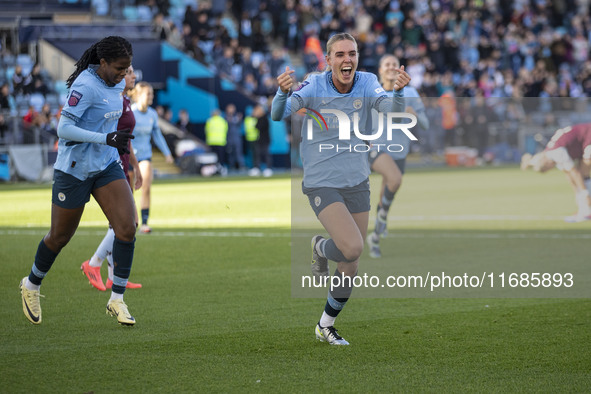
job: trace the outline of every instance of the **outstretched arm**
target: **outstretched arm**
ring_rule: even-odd
[[[165,161],[168,163],[173,163],[173,159],[170,150],[166,141],[158,124],[158,115],[155,116],[154,125],[152,131],[152,138],[158,148],[162,153],[165,157]]]
[[[405,107],[403,88],[408,85],[411,79],[410,75],[405,71],[405,66],[401,66],[396,69],[397,73],[396,78],[394,84],[394,95],[393,104],[392,108],[393,112],[404,112],[406,108]]]
[[[394,87],[394,96],[392,100],[388,99],[378,99],[377,110],[384,113],[391,112],[404,112],[406,108],[405,103],[403,89],[410,82],[411,78],[409,74],[404,71],[404,66],[399,67],[401,68],[396,69],[398,72],[395,80]]]
[[[289,116],[291,113],[291,109],[288,100],[288,95],[290,90],[294,84],[294,81],[292,75],[295,71],[286,66],[285,71],[277,77],[277,80],[279,87],[272,102],[271,111],[271,117],[274,121],[278,121],[285,117]]]

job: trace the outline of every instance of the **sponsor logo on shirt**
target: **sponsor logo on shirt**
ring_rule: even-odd
[[[117,118],[121,117],[121,115],[123,111],[121,110],[116,110],[118,111],[114,111],[105,113],[104,117],[107,119],[113,118]]]

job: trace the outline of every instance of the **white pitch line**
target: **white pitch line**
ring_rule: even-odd
[[[276,218],[250,218],[246,217],[242,218],[201,218],[157,219],[149,219],[152,226],[161,226],[165,225],[169,227],[175,226],[179,227],[188,226],[213,226],[211,225],[232,227],[237,226],[242,226],[252,224],[263,225],[279,225],[283,223],[290,223],[289,217],[280,219]],[[98,221],[94,220],[86,220],[82,222],[84,226],[101,226],[107,223],[103,220]],[[43,223],[38,223],[34,224],[27,224],[27,226],[41,227],[46,225]]]
[[[251,231],[174,231],[165,231],[155,230],[149,235],[138,234],[138,237],[144,237],[148,238],[153,236],[174,237],[218,237],[222,238],[243,237],[257,238],[268,237],[287,238],[291,235],[288,231],[281,233],[271,233]],[[48,233],[44,230],[37,230],[17,229],[15,230],[0,230],[0,236],[5,235],[35,235],[42,236]],[[75,235],[86,236],[104,236],[106,231],[78,229]]]
[[[397,220],[418,221],[536,221],[540,220],[549,221],[563,220],[563,216],[552,216],[546,215],[542,216],[536,215],[497,215],[475,214],[468,214],[466,215],[435,215],[431,216],[427,215],[401,216],[392,216],[391,219],[395,221]]]
[[[268,225],[272,226],[292,223],[300,225],[311,224],[318,224],[317,220],[314,216],[293,214],[290,218],[255,217],[251,218],[221,217],[201,218],[157,219],[151,219],[151,223],[156,226],[174,227],[193,226],[205,227],[210,226],[218,226],[237,227],[255,224],[262,226]],[[495,222],[504,221],[508,222],[517,221],[537,221],[560,222],[564,221],[564,216],[513,215],[493,215],[476,214],[472,215],[425,215],[389,216],[389,223],[404,222],[471,222],[488,221]],[[101,226],[106,223],[102,219],[99,221],[84,221],[83,226]],[[49,223],[30,223],[23,225],[26,227],[48,227]]]
[[[454,222],[459,221],[555,221],[563,221],[565,216],[552,216],[546,215],[542,216],[534,215],[493,215],[475,214],[473,215],[420,215],[398,216],[390,216],[387,221],[394,223],[398,221],[416,221],[420,222],[431,221],[450,221]],[[311,217],[292,217],[292,222],[299,223],[313,222],[317,219]]]
[[[496,233],[476,233],[472,232],[468,233],[458,232],[455,233],[443,230],[439,231],[430,231],[427,233],[413,232],[405,233],[395,233],[388,236],[389,239],[435,239],[439,238],[470,239],[554,239],[563,240],[570,239],[574,240],[581,239],[586,240],[591,239],[591,234],[587,233],[574,234],[552,233],[505,233],[501,231]],[[152,234],[148,235],[137,235],[141,237],[207,237],[230,238],[242,237],[253,238],[273,237],[274,238],[308,238],[319,232],[298,232],[293,234],[288,231],[282,232],[233,231],[164,231],[154,230]],[[48,231],[38,230],[16,229],[14,230],[0,230],[0,236],[5,235],[32,235],[41,236],[45,235]],[[105,231],[79,229],[75,234],[81,236],[103,236]]]

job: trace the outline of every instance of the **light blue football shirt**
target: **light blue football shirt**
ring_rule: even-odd
[[[154,108],[148,107],[147,111],[143,112],[138,109],[137,104],[133,103],[132,108],[136,122],[134,132],[135,139],[133,141],[132,145],[138,161],[147,160],[152,157],[152,150],[151,139],[153,139],[159,150],[166,156],[170,155],[171,153],[158,125],[158,115]]]
[[[60,115],[75,121],[76,126],[86,130],[105,135],[102,139],[103,143],[97,143],[81,142],[60,138],[58,144],[58,153],[54,168],[82,180],[94,175],[103,170],[113,162],[119,160],[119,155],[116,148],[106,145],[106,134],[116,131],[117,124],[122,112],[123,104],[122,93],[125,86],[125,80],[114,86],[110,87],[105,82],[96,72],[97,65],[92,65],[77,76],[70,89],[67,100]]]
[[[379,83],[375,75],[367,72],[356,72],[352,89],[347,93],[340,93],[333,84],[331,70],[323,73],[309,75],[308,79],[301,84],[286,102],[283,116],[287,117],[303,108],[308,109],[304,120],[300,150],[304,172],[303,186],[307,188],[326,187],[339,188],[356,186],[368,178],[370,171],[368,160],[369,145],[364,140],[355,135],[353,119],[356,113],[358,118],[357,126],[360,133],[366,135],[372,134],[372,123],[371,108],[384,112],[393,111],[393,103]],[[338,114],[328,113],[326,111],[338,110],[345,114],[349,121],[349,134],[347,139],[340,138],[339,133],[344,122],[338,120]],[[281,106],[278,99],[273,101],[273,119],[278,117],[277,113]]]

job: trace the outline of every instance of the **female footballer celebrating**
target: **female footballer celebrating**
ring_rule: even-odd
[[[334,275],[352,278],[357,274],[359,258],[362,252],[368,225],[370,202],[368,177],[370,173],[367,150],[346,149],[344,145],[366,146],[366,142],[351,132],[346,141],[339,139],[341,120],[327,114],[327,130],[313,129],[311,134],[302,132],[301,153],[304,172],[302,188],[319,220],[330,236],[327,240],[318,234],[312,238],[312,272],[318,276],[329,276],[328,259],[338,263]],[[337,113],[344,113],[352,120],[357,112],[359,125],[364,125],[364,131],[371,130],[371,108],[384,112],[400,112],[404,109],[401,90],[411,79],[402,66],[396,79],[394,99],[387,96],[374,74],[357,71],[358,61],[358,48],[355,40],[349,33],[339,33],[331,37],[327,43],[326,60],[329,68],[323,73],[310,75],[292,94],[288,101],[288,93],[294,84],[289,67],[277,78],[279,87],[272,104],[272,120],[279,120],[305,108],[321,113],[323,109]],[[330,289],[323,313],[315,329],[316,338],[332,345],[348,345],[347,341],[340,336],[334,326],[335,319],[346,303],[352,291],[351,281],[341,280],[341,286]],[[337,147],[331,150],[322,150],[323,145]]]

